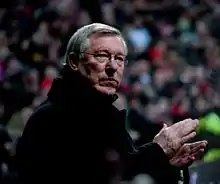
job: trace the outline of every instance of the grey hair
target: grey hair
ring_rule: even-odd
[[[124,45],[126,56],[128,51],[126,43],[120,31],[117,29],[111,26],[99,23],[93,23],[88,25],[87,25],[80,28],[73,34],[68,43],[66,51],[64,58],[64,64],[68,64],[69,54],[72,53],[72,52],[78,54],[79,59],[81,56],[82,58],[82,53],[85,52],[89,45],[89,39],[92,35],[96,33],[111,34],[119,37],[122,41]]]

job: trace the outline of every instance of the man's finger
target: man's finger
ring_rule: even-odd
[[[199,154],[204,152],[206,150],[203,148],[199,148],[201,149],[194,150],[194,151],[190,153],[190,154],[191,159],[193,157],[197,158]]]
[[[201,153],[205,151],[206,150],[201,148],[200,151]]]
[[[184,153],[190,153],[191,151],[190,145],[189,144],[185,144],[179,149]]]
[[[181,126],[183,126],[183,124],[189,121],[192,121],[192,119],[190,118],[183,120],[172,125],[171,127],[174,127],[172,128],[177,129]]]
[[[192,154],[195,152],[197,152],[201,149],[205,149],[205,148],[207,145],[207,141],[196,141],[198,142],[188,143],[184,144],[180,149],[180,153],[181,152]]]
[[[194,159],[198,158],[199,154],[204,152],[204,149],[200,149],[190,155],[190,159],[192,160],[196,160]]]
[[[196,119],[194,120],[190,120],[183,122],[182,123],[182,129],[180,131],[183,136],[185,136],[189,134],[190,133],[195,131],[199,123],[200,122]]]
[[[207,141],[199,141],[197,142],[192,143],[188,144],[190,145],[190,148],[192,152],[202,148],[205,148],[207,145],[208,144]]]
[[[204,146],[206,146],[208,142],[204,140],[203,141],[199,141],[186,144],[189,145],[191,149],[193,149],[197,147]]]
[[[193,155],[197,155],[205,151],[205,149],[204,148],[200,148],[196,150],[195,150],[192,152],[190,153]]]
[[[191,132],[191,133],[183,137],[182,138],[182,139],[181,143],[184,144],[184,143],[189,141],[195,137],[196,136],[196,132]]]
[[[204,152],[204,150],[207,144],[207,141],[197,141],[199,142],[189,143],[185,144],[182,146],[184,153],[189,153],[187,154],[193,155],[193,154],[197,155],[202,152]]]
[[[185,136],[186,136],[192,132],[195,131],[199,123],[199,122],[196,118],[195,120],[189,119],[185,119],[187,120],[184,120],[173,125],[176,125],[173,127],[175,132],[177,132],[178,135],[182,137]]]
[[[193,161],[197,158],[194,156],[190,156],[190,160]]]

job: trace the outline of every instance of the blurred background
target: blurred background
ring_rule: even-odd
[[[29,116],[33,113],[34,108],[44,101],[54,78],[59,75],[67,43],[72,34],[81,26],[94,22],[100,22],[115,26],[122,32],[128,44],[129,50],[129,62],[124,75],[124,80],[119,91],[120,99],[116,102],[119,107],[128,109],[128,122],[127,126],[134,141],[139,145],[151,140],[160,128],[162,123],[172,124],[186,118],[200,118],[200,123],[197,139],[207,139],[209,143],[207,151],[197,159],[191,168],[191,184],[220,182],[219,168],[220,148],[220,0],[214,0],[39,0],[35,1],[25,0],[0,0],[0,133],[0,149],[4,150],[4,157],[0,155],[0,175],[9,175],[14,172],[10,165],[11,157],[14,153],[13,144],[21,133]],[[147,177],[142,175],[138,178],[132,182],[138,184],[148,181]]]

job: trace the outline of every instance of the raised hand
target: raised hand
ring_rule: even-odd
[[[207,141],[199,141],[197,142],[191,143],[187,143],[182,146],[178,151],[170,160],[170,164],[177,167],[181,167],[188,166],[193,163],[198,155],[204,151],[207,145]]]
[[[198,120],[187,119],[182,121],[181,121],[169,127],[165,124],[161,131],[156,135],[153,141],[154,142],[161,146],[167,156],[171,158],[174,154],[176,154],[179,149],[182,145],[190,140],[195,137],[196,133],[195,131],[197,127],[199,122]]]

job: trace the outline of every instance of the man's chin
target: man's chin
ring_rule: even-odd
[[[95,87],[97,91],[98,91],[104,94],[109,95],[114,95],[116,92],[117,91],[116,88],[104,86],[98,86],[96,87]]]

